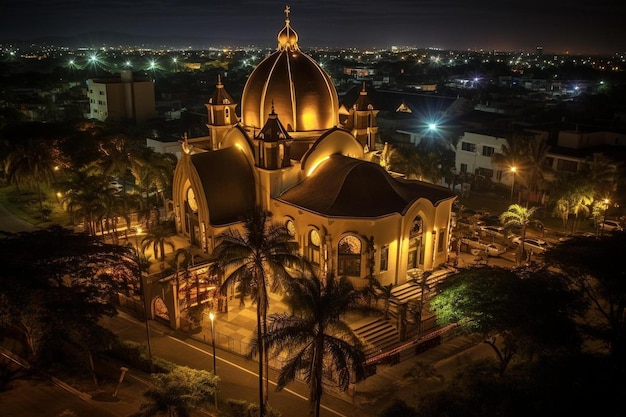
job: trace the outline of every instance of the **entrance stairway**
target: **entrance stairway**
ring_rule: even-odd
[[[412,279],[392,289],[392,297],[390,301],[389,319],[380,316],[376,317],[367,317],[350,324],[351,329],[361,340],[365,346],[364,352],[368,358],[375,355],[392,349],[400,344],[399,334],[397,328],[391,321],[397,322],[398,310],[398,305],[407,303],[411,300],[421,298],[422,287],[417,283],[421,281],[422,271],[414,270],[410,276]],[[442,281],[452,270],[442,269],[433,272],[428,276],[425,283],[426,286],[425,301],[431,296],[438,282]]]
[[[398,345],[400,341],[397,329],[384,317],[379,316],[377,317],[368,317],[349,324],[352,331],[357,335],[364,345],[364,352],[367,358],[385,351],[389,350]]]

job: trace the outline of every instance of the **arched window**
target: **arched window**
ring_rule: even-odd
[[[307,257],[310,262],[316,265],[320,265],[320,250],[321,240],[318,229],[313,229],[308,233],[307,250]]]
[[[340,240],[338,244],[338,275],[343,276],[353,276],[360,277],[361,273],[360,269],[361,265],[361,255],[362,245],[361,241],[358,237],[351,235],[347,235]]]
[[[424,262],[424,246],[422,245],[423,229],[423,220],[420,216],[416,216],[413,221],[409,234],[409,247],[407,263],[407,269],[419,268],[417,267]]]
[[[288,218],[285,224],[285,226],[288,232],[291,237],[295,237],[296,233],[296,230],[294,221],[292,218]]]

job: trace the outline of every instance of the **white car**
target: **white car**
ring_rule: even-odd
[[[543,253],[552,246],[550,244],[540,239],[530,238],[525,238],[524,243],[525,250],[532,249],[536,253]],[[518,246],[521,242],[521,237],[518,236],[512,239],[512,242]]]
[[[479,238],[475,237],[469,237],[465,238],[461,238],[461,244],[467,244],[469,248],[477,250],[486,252],[487,255],[497,257],[506,252],[506,247],[493,243],[482,242]]]
[[[481,232],[483,235],[487,235],[500,238],[504,238],[505,236],[505,232],[503,227],[497,226],[492,226],[486,225],[488,226],[484,226],[480,227]]]
[[[623,228],[620,223],[614,220],[604,220],[600,225],[600,230],[603,230],[604,232],[623,231]]]

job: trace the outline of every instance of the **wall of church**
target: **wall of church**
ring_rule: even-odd
[[[377,219],[339,218],[329,218],[273,200],[270,210],[274,213],[274,220],[283,224],[293,223],[294,239],[298,242],[301,254],[319,267],[320,271],[349,276],[357,286],[364,286],[369,273],[369,259],[367,251],[367,240],[373,238],[375,251],[374,258],[374,276],[384,285],[391,284],[398,285],[404,283],[409,279],[408,271],[412,269],[431,270],[447,261],[449,232],[449,211],[452,202],[445,202],[434,208],[427,200],[419,200],[406,215],[395,214]],[[342,244],[353,245],[360,245],[360,255],[342,254]],[[421,228],[417,238],[410,232],[416,218],[420,218]],[[319,248],[312,242],[312,235],[315,231],[319,236]]]

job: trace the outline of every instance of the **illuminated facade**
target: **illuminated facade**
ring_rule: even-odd
[[[107,78],[91,79],[87,81],[90,106],[90,118],[101,121],[109,120],[130,120],[141,123],[156,116],[154,83],[150,80],[144,79],[134,79],[131,71],[124,70],[118,78]]]
[[[229,228],[239,227],[242,216],[259,206],[273,213],[273,220],[285,224],[300,246],[301,253],[318,266],[321,273],[333,272],[356,280],[367,277],[372,259],[375,274],[382,284],[399,284],[407,282],[409,270],[432,270],[447,261],[451,206],[456,196],[445,188],[392,176],[374,161],[377,111],[369,100],[365,86],[352,108],[340,107],[332,80],[315,61],[300,50],[297,34],[291,26],[287,8],[284,28],[279,32],[277,50],[264,59],[251,74],[243,91],[240,118],[236,114],[237,107],[219,78],[214,95],[207,102],[209,137],[184,141],[182,154],[174,175],[174,200],[177,231],[209,254],[214,249],[216,236]],[[373,242],[373,252],[368,242]]]

